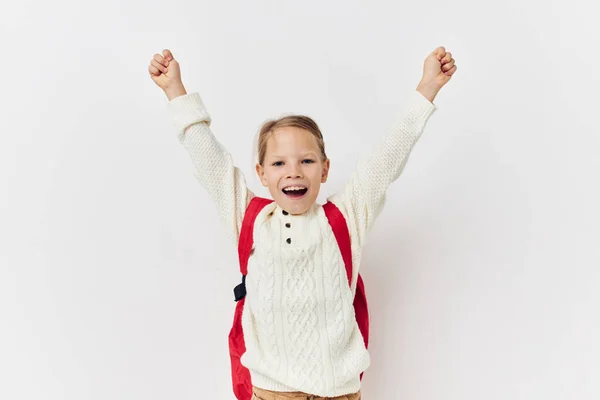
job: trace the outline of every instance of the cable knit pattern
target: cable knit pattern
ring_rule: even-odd
[[[267,339],[260,341],[256,340],[262,347],[260,354],[265,354],[262,362],[264,371],[275,370],[280,369],[280,354],[281,350],[278,345],[276,334],[276,328],[274,300],[276,298],[275,291],[275,262],[274,258],[269,256],[273,251],[272,241],[260,240],[260,246],[255,249],[256,255],[255,259],[263,260],[260,268],[256,268],[256,264],[248,264],[249,271],[246,282],[248,290],[257,295],[246,298],[249,309],[257,309],[255,315],[260,319],[255,329],[259,332],[255,337]],[[253,313],[246,313],[249,317]]]
[[[290,332],[289,336],[290,342],[288,353],[291,360],[296,360],[291,366],[291,373],[295,376],[301,377],[300,385],[309,388],[308,394],[325,390],[323,379],[323,368],[321,364],[322,351],[320,345],[320,336],[318,324],[315,273],[315,264],[312,258],[314,251],[314,246],[304,254],[299,254],[304,252],[293,249],[286,250],[283,258],[286,262],[285,277],[285,287],[295,289],[285,291],[282,298],[287,322]]]
[[[385,195],[389,185],[399,177],[415,144],[436,107],[415,89],[401,118],[370,154],[361,157],[356,170],[347,183],[340,191],[328,197],[340,210],[346,219],[350,231],[353,265],[352,285],[348,285],[345,268],[338,246],[321,205],[316,203],[303,215],[286,214],[275,202],[268,205],[258,214],[254,227],[254,250],[248,261],[247,293],[242,322],[247,350],[241,358],[242,364],[250,370],[253,386],[274,391],[300,391],[324,397],[334,397],[357,392],[360,388],[360,373],[368,369],[370,358],[354,316],[353,301],[365,238],[385,203]],[[215,137],[210,128],[211,119],[199,94],[195,92],[174,98],[167,105],[176,128],[178,139],[187,151],[193,164],[194,174],[214,202],[233,242],[237,246],[241,226],[247,205],[254,194],[246,185],[244,175],[234,164],[230,153]]]
[[[347,318],[354,318],[354,309],[348,306],[347,300],[342,298],[342,287],[348,288],[345,266],[340,258],[341,254],[334,252],[324,252],[322,265],[335,265],[339,268],[331,268],[328,275],[328,287],[330,287],[331,296],[326,304],[328,327],[330,346],[333,352],[338,354],[343,352],[348,339],[344,334],[348,333],[346,328],[348,325],[346,321]],[[347,378],[347,372],[348,368],[344,365],[344,358],[340,357],[334,360],[334,366],[333,371],[336,386],[340,386]],[[326,248],[337,247],[336,237],[330,234],[327,238]],[[351,313],[353,315],[345,315]]]

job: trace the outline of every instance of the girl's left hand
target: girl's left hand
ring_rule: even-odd
[[[446,83],[448,83],[452,76],[456,72],[457,67],[451,53],[446,51],[445,47],[441,46],[433,51],[426,59],[424,63],[423,74],[421,81],[421,83],[432,88],[438,92]]]

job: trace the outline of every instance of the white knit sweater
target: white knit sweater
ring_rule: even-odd
[[[316,203],[303,215],[287,214],[274,202],[265,207],[257,217],[254,229],[254,251],[250,256],[246,281],[247,295],[242,320],[246,349],[241,359],[242,364],[250,370],[253,385],[272,391],[300,391],[324,397],[334,397],[357,392],[360,388],[360,373],[370,365],[370,358],[355,320],[353,301],[363,245],[367,234],[385,203],[386,189],[399,177],[412,150],[436,106],[415,89],[399,122],[383,139],[372,154],[360,159],[357,169],[342,190],[327,198],[337,206],[345,217],[350,231],[354,271],[352,283],[349,288],[342,256],[321,205]],[[167,105],[176,128],[178,139],[188,152],[194,165],[195,175],[216,204],[236,247],[245,210],[253,194],[247,187],[243,173],[235,166],[230,154],[215,137],[210,128],[211,119],[198,92],[173,98]]]

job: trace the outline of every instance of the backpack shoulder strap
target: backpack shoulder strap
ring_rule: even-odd
[[[349,231],[345,218],[337,206],[329,200],[323,206],[327,218],[335,236],[342,255],[343,260],[345,264],[349,285],[351,285],[352,279],[352,262],[351,243]]]
[[[254,223],[259,212],[267,205],[273,202],[273,200],[260,197],[253,197],[250,202],[246,210],[242,224],[238,246],[238,253],[239,257],[240,271],[243,275],[247,275],[247,264],[252,249],[253,241],[253,231]]]
[[[234,296],[236,303],[245,297],[246,293],[245,279],[247,274],[247,266],[249,257],[252,250],[253,240],[253,232],[255,220],[258,214],[264,207],[274,200],[258,197],[253,197],[250,202],[245,212],[240,232],[240,236],[238,244],[238,251],[240,271],[242,275],[242,282],[234,288]]]

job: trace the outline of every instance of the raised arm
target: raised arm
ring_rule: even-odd
[[[194,175],[207,191],[209,195],[215,203],[233,242],[237,246],[241,226],[246,208],[250,200],[254,195],[247,187],[244,176],[240,169],[235,166],[231,155],[227,150],[215,137],[210,128],[211,119],[198,92],[175,96],[168,104],[168,108],[176,127],[178,140],[186,149],[192,161],[194,168]]]
[[[362,246],[366,234],[370,229],[385,204],[386,192],[391,183],[398,179],[408,159],[412,149],[421,135],[428,119],[435,111],[437,107],[416,90],[409,99],[409,103],[400,120],[391,130],[377,145],[372,153],[360,157],[356,170],[342,190],[327,198],[339,206],[348,220],[349,228],[356,244]]]
[[[439,91],[451,78],[457,68],[450,52],[446,52],[445,47],[438,47],[425,58],[422,78],[414,92],[411,93],[408,104],[399,121],[375,148],[372,154],[362,156],[359,160],[357,169],[343,189],[328,198],[339,207],[346,216],[351,234],[353,245],[363,246],[366,235],[384,206],[388,187],[400,176],[414,146],[420,137],[429,118],[438,108],[432,103]]]
[[[180,143],[186,148],[194,166],[194,174],[216,204],[221,217],[224,221],[231,239],[237,247],[241,225],[246,208],[250,200],[254,195],[247,187],[243,174],[234,164],[231,155],[223,145],[217,141],[210,128],[211,119],[198,92],[187,94],[182,82],[179,64],[169,49],[163,49],[162,54],[156,53],[150,61],[149,70],[151,78],[165,93],[169,99],[168,108],[177,131],[177,137]]]

